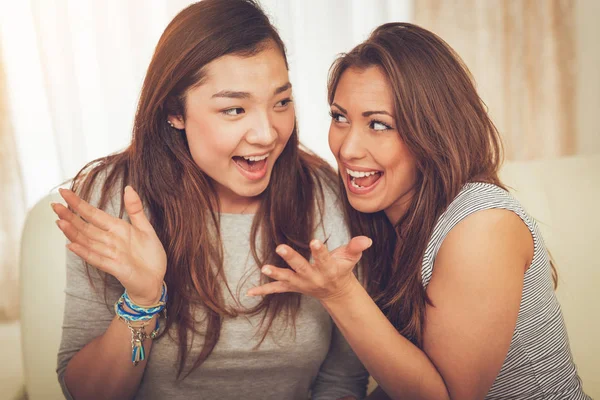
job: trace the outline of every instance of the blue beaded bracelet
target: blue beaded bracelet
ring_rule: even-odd
[[[163,282],[161,297],[158,303],[149,307],[140,306],[134,303],[129,297],[126,290],[115,304],[115,312],[119,318],[125,322],[130,330],[132,335],[131,344],[132,342],[132,349],[131,360],[134,366],[137,366],[139,362],[145,359],[146,355],[143,343],[146,338],[154,339],[157,335],[160,327],[159,318],[157,318],[154,330],[150,334],[146,334],[144,328],[147,325],[147,321],[151,320],[154,316],[163,312],[165,318],[167,318],[166,312],[167,292],[166,284]],[[131,324],[133,322],[142,322],[142,326],[135,326]],[[125,304],[131,311],[126,310],[124,306]]]
[[[140,306],[134,303],[129,296],[126,289],[122,297],[126,305],[132,310],[142,314],[155,314],[161,311],[164,307],[167,301],[167,288],[165,283],[163,281],[161,296],[159,302],[156,304],[148,307]]]
[[[125,310],[123,306],[124,304],[123,296],[115,303],[115,313],[121,318],[127,321],[131,322],[148,321],[152,319],[155,315],[159,313],[162,309],[157,312],[150,314],[132,313]]]

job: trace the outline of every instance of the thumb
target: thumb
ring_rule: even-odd
[[[144,212],[143,207],[141,200],[139,196],[131,186],[127,185],[124,192],[124,198],[125,208],[128,214],[133,226],[143,231],[147,231],[153,229]]]
[[[358,259],[362,256],[362,252],[368,249],[372,244],[372,240],[365,236],[358,236],[353,238],[352,238],[346,247],[346,251],[348,255],[357,259]]]

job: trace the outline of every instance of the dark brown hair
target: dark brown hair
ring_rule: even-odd
[[[165,280],[169,289],[167,332],[175,325],[179,344],[178,363],[178,378],[182,375],[191,346],[188,334],[201,335],[203,342],[203,349],[185,376],[203,363],[218,342],[223,319],[247,312],[253,315],[262,314],[262,343],[276,316],[281,315],[293,324],[300,304],[300,295],[296,293],[266,296],[260,304],[251,310],[237,310],[224,306],[223,285],[229,290],[223,278],[223,252],[219,229],[219,202],[210,179],[196,164],[191,156],[184,131],[178,131],[167,125],[167,115],[185,115],[185,95],[188,90],[201,82],[205,65],[226,54],[252,56],[271,44],[277,47],[285,58],[285,47],[278,34],[256,2],[249,0],[204,0],[181,11],[166,28],[158,43],[144,81],[135,118],[132,142],[124,151],[92,162],[82,169],[74,179],[72,187],[85,199],[89,199],[101,174],[105,177],[98,207],[104,208],[116,192],[121,196],[121,217],[123,213],[122,195],[125,185],[132,185],[140,195],[154,227],[166,251],[168,262]],[[318,223],[323,201],[322,181],[336,187],[334,172],[323,160],[300,149],[297,130],[295,125],[290,138],[275,165],[269,186],[261,195],[261,204],[254,218],[250,240],[253,257],[258,266],[268,263],[284,268],[289,268],[273,251],[278,244],[286,243],[308,258],[310,254],[308,244]],[[196,307],[205,311],[206,320],[196,321],[194,317]],[[257,248],[257,235],[261,235],[261,248]]]
[[[437,220],[467,182],[487,182],[505,188],[497,174],[502,161],[502,146],[498,132],[487,113],[486,107],[478,95],[469,71],[460,58],[441,38],[424,29],[409,23],[388,23],[376,28],[367,40],[336,60],[330,71],[328,90],[329,104],[333,103],[337,86],[343,73],[349,68],[364,69],[373,66],[380,68],[392,89],[397,132],[415,158],[417,174],[414,197],[407,211],[394,227],[383,212],[364,214],[353,209],[346,197],[345,202],[346,216],[353,236],[365,235],[374,239],[374,245],[364,253],[362,261],[369,291],[378,305],[401,334],[420,347],[426,306],[430,301],[422,284],[421,271],[422,259]]]

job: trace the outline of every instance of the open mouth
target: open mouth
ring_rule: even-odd
[[[267,165],[269,153],[261,155],[253,156],[236,156],[232,157],[233,160],[242,174],[249,179],[254,180],[260,179],[266,175],[267,169]]]
[[[348,179],[348,186],[351,191],[355,193],[365,193],[370,191],[376,186],[383,174],[383,172],[378,170],[364,171],[357,171],[346,168],[346,171]]]

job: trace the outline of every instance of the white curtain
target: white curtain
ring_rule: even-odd
[[[6,115],[12,128],[9,132],[16,148],[25,205],[28,209],[58,184],[74,175],[87,161],[122,149],[128,144],[137,100],[145,72],[160,34],[175,14],[192,2],[181,0],[20,0],[16,1],[0,1],[0,54],[6,77]],[[412,0],[262,0],[262,4],[276,26],[288,48],[291,80],[293,84],[302,143],[330,161],[334,160],[326,144],[329,121],[326,93],[327,70],[337,54],[346,51],[365,38],[373,28],[385,22],[410,20]],[[13,258],[0,254],[0,272],[10,271],[15,275],[17,245],[9,248]],[[17,243],[20,226],[0,233],[0,237],[11,238],[11,243]],[[0,204],[0,213],[10,213],[16,210],[9,204]],[[4,274],[0,273],[0,288]],[[5,162],[1,168],[10,168]]]
[[[144,74],[159,36],[175,14],[192,2],[184,0],[102,0],[23,0],[0,4],[0,35],[6,74],[8,78],[8,102],[22,169],[27,203],[29,207],[56,184],[72,176],[85,162],[125,147],[129,139],[136,103]],[[328,69],[336,54],[347,50],[365,38],[374,27],[387,21],[407,21],[411,15],[411,0],[307,0],[301,1],[263,0],[261,3],[277,27],[288,49],[302,141],[309,147],[331,160],[326,139],[328,124],[326,97],[326,78]]]

